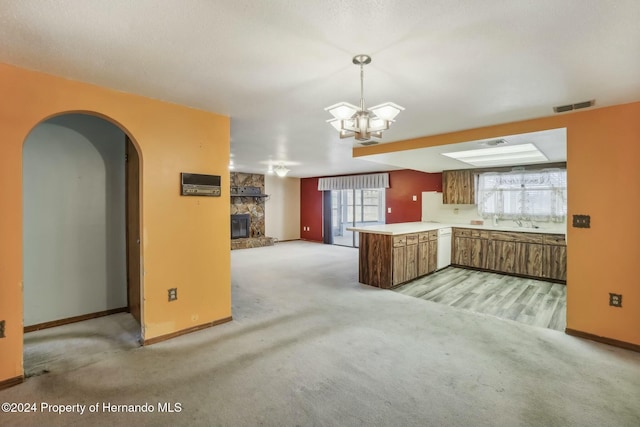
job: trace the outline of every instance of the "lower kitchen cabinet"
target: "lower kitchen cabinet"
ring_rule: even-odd
[[[471,239],[468,237],[464,237],[454,236],[453,241],[452,247],[456,247],[452,254],[452,263],[466,266],[470,266],[470,253]]]
[[[537,277],[543,277],[543,250],[544,248],[542,244],[528,243],[516,243],[516,252],[515,273],[518,274]]]
[[[438,251],[438,238],[437,231],[433,231],[433,236],[430,235],[429,246],[428,265],[427,274],[431,273],[436,271],[437,267]]]
[[[453,264],[458,265],[486,269],[488,264],[487,257],[489,252],[488,243],[488,231],[482,230],[475,230],[458,228],[454,228],[453,232],[452,259]]]
[[[437,230],[432,231],[419,234],[418,261],[418,277],[434,272],[437,267],[437,239],[438,237]]]
[[[407,244],[406,249],[406,259],[405,270],[404,281],[409,281],[415,279],[418,275],[418,248],[419,250],[417,240],[415,244]]]
[[[365,284],[382,288],[388,289],[435,271],[437,260],[437,230],[429,232],[398,235],[390,235],[360,232],[359,243],[359,281]]]
[[[405,282],[415,279],[419,276],[419,263],[420,257],[419,253],[418,234],[406,234],[408,235],[389,236],[393,247],[392,251],[391,268],[391,284],[386,283],[381,286],[385,288],[394,287]],[[364,283],[368,283],[361,280]]]
[[[454,234],[452,250],[453,265],[469,267],[509,274],[562,281],[566,281],[566,245],[564,236],[538,233],[514,232],[509,232],[454,228]]]
[[[515,264],[516,260],[515,251],[516,253],[516,242],[510,241],[494,240],[490,245],[493,257],[489,257],[494,261],[490,263],[490,269],[501,272],[512,274],[516,272]]]
[[[489,232],[485,230],[471,230],[471,238],[469,244],[469,266],[476,268],[486,269],[488,264],[489,244]]]
[[[407,255],[406,246],[401,247],[393,247],[392,276],[393,278],[392,285],[395,286],[406,281],[406,263]]]
[[[420,276],[425,275],[429,273],[429,241],[419,243],[418,254],[418,275]]]
[[[566,243],[564,235],[536,233],[498,231],[454,227],[452,239],[452,265],[562,282],[566,281]],[[434,272],[437,267],[437,251],[438,237],[437,230],[401,235],[391,235],[361,232],[359,244],[359,282],[386,289],[395,287],[414,279]]]
[[[566,244],[564,236],[549,236],[544,247],[543,256],[543,263],[544,267],[542,277],[558,280],[566,281],[566,259],[567,257]]]

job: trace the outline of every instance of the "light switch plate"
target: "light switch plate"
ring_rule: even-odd
[[[588,215],[573,215],[573,222],[572,224],[574,228],[590,228],[590,216]]]

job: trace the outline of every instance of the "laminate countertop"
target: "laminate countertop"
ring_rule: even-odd
[[[566,235],[564,231],[559,231],[557,227],[551,228],[546,228],[543,226],[539,228],[523,227],[506,227],[487,225],[458,224],[452,223],[425,222],[411,222],[407,223],[383,224],[369,226],[355,227],[347,227],[346,230],[351,231],[355,231],[363,233],[368,233],[390,235],[396,235],[409,234],[430,231],[445,228],[464,228],[497,231],[504,231],[530,233],[536,233]]]

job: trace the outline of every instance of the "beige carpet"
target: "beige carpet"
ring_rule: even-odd
[[[128,313],[121,313],[103,317],[58,327],[31,332],[24,335],[24,370],[27,377],[53,372],[66,372],[99,361],[116,353],[133,349],[139,347],[140,326],[134,318]]]
[[[0,414],[0,425],[39,425],[303,426],[640,426],[640,354],[568,336],[561,332],[533,327],[361,285],[357,281],[357,250],[304,242],[286,242],[272,247],[232,251],[233,322],[151,346],[106,354],[102,360],[64,372],[55,372],[30,378],[23,384],[0,392],[0,401],[87,405],[84,415],[43,413]],[[106,412],[107,407],[138,404],[140,409],[154,407],[154,413]],[[165,403],[180,411],[167,414]],[[86,413],[96,403],[99,411]]]

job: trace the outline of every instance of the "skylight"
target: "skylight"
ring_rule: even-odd
[[[454,152],[446,153],[441,154],[470,165],[483,167],[494,166],[502,166],[520,164],[536,163],[548,161],[548,158],[532,143],[495,147]]]

